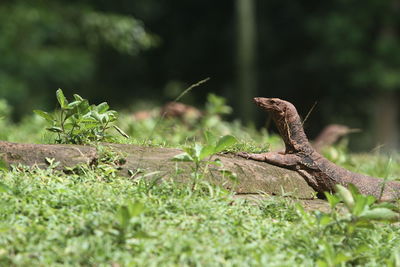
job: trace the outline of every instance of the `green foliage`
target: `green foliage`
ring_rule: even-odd
[[[398,34],[393,30],[398,27],[399,23],[397,19],[398,12],[393,1],[373,1],[367,1],[362,4],[356,1],[338,1],[335,5],[321,6],[327,8],[322,12],[315,16],[311,16],[306,23],[311,34],[319,39],[320,46],[310,58],[314,62],[326,66],[327,56],[333,68],[342,68],[346,70],[349,79],[352,86],[360,88],[371,87],[377,90],[398,90],[400,83],[400,78],[395,74],[399,72],[400,55],[399,44],[400,40]],[[324,63],[317,58],[322,54],[325,54]],[[350,10],[358,10],[357,16]]]
[[[89,12],[82,17],[82,22],[89,44],[97,47],[104,43],[108,44],[119,51],[129,54],[134,55],[144,49],[146,49],[156,45],[156,40],[155,36],[148,34],[144,29],[142,22],[129,16],[96,12]]]
[[[221,117],[224,115],[230,114],[232,112],[232,108],[226,104],[226,99],[220,96],[218,96],[212,93],[210,93],[207,98],[207,102],[205,106],[205,116],[202,121],[202,125],[207,129],[209,129],[215,127],[220,127],[218,126],[221,122]]]
[[[12,109],[8,103],[5,99],[0,99],[0,120],[1,120],[9,122],[10,121],[10,117]]]
[[[336,186],[337,193],[333,195],[329,193],[324,193],[331,207],[330,213],[325,213],[316,211],[312,214],[305,212],[301,206],[297,205],[297,210],[305,227],[312,231],[314,235],[321,237],[318,242],[318,248],[319,254],[316,262],[318,266],[340,266],[346,264],[359,264],[364,261],[371,249],[365,234],[367,232],[373,231],[380,227],[376,222],[383,223],[399,222],[400,218],[398,207],[390,203],[384,203],[376,204],[374,197],[359,194],[357,190],[354,186],[350,185],[348,189],[340,185]],[[392,259],[387,262],[394,262],[396,259]],[[344,207],[340,204],[343,201]]]
[[[232,112],[232,108],[226,104],[226,99],[220,96],[218,96],[212,93],[210,93],[207,97],[206,109],[206,113],[210,116],[216,116],[229,114]]]
[[[96,88],[94,78],[100,69],[99,58],[102,50],[106,49],[132,55],[136,54],[155,45],[155,38],[146,32],[141,22],[129,15],[114,14],[108,11],[102,12],[96,11],[95,4],[81,4],[76,2],[54,1],[20,0],[1,2],[0,7],[0,53],[2,57],[0,64],[0,98],[6,98],[13,106],[16,112],[20,113],[29,111],[33,105],[44,104],[50,94],[45,88],[54,88],[54,86],[68,87],[72,86]]]
[[[337,195],[332,195],[326,192],[325,194],[331,207],[331,214],[321,214],[317,219],[320,225],[327,231],[333,231],[337,234],[342,234],[346,236],[343,240],[345,242],[352,237],[356,237],[358,232],[365,228],[375,228],[375,222],[396,222],[400,220],[400,215],[396,206],[389,203],[375,204],[376,198],[359,194],[356,188],[351,184],[348,189],[340,185],[336,185]],[[353,254],[363,253],[368,248],[363,248],[363,244],[358,244],[351,252],[343,253],[336,252],[333,244],[329,243],[324,239],[321,243],[324,250],[322,258],[318,260],[318,266],[336,266],[341,264],[348,263],[354,260],[350,255]],[[338,212],[337,207],[340,202],[343,202],[347,212]]]
[[[208,145],[204,146],[200,144],[195,144],[194,147],[187,147],[183,148],[184,152],[175,156],[174,156],[173,160],[177,161],[192,162],[194,163],[194,167],[192,167],[193,189],[195,189],[197,184],[199,180],[203,178],[205,171],[207,171],[208,164],[214,164],[223,167],[220,161],[211,161],[211,160],[211,156],[224,150],[235,144],[237,142],[236,138],[230,135],[224,136],[217,140],[214,135],[210,132],[205,132],[205,134]],[[231,179],[236,179],[236,175],[228,170],[221,169],[222,174],[226,176]],[[202,169],[202,163],[207,165]],[[207,158],[210,158],[208,161],[203,161]]]
[[[56,143],[63,143],[80,144],[98,141],[105,141],[110,139],[110,136],[106,134],[106,130],[110,128],[110,123],[116,121],[118,115],[116,111],[110,110],[108,104],[104,102],[98,105],[89,105],[88,100],[82,98],[82,97],[74,93],[74,101],[69,103],[64,95],[62,90],[58,89],[56,93],[57,99],[60,106],[60,110],[54,114],[52,114],[39,110],[35,110],[34,112],[46,120],[46,121],[53,126],[46,128],[46,129],[57,134]]]
[[[334,210],[340,201],[343,201],[350,217],[345,219],[347,232],[352,233],[356,227],[370,227],[373,223],[375,221],[391,222],[400,220],[400,215],[397,211],[396,213],[397,207],[389,203],[375,204],[376,200],[373,196],[367,196],[360,194],[355,186],[350,185],[348,189],[340,185],[336,185],[337,195],[332,195],[328,193],[325,194],[332,210]]]
[[[11,119],[10,114],[11,116],[11,110],[12,110],[7,100],[3,99],[0,99],[0,128],[2,129],[0,132],[0,140],[5,140],[7,137],[9,132],[12,125]]]
[[[196,163],[200,163],[204,159],[209,157],[224,150],[230,146],[236,143],[237,141],[232,135],[222,136],[217,142],[213,136],[213,140],[208,139],[209,144],[205,146],[200,145],[202,144],[197,144],[193,147],[183,149],[185,152],[174,157],[176,160],[183,161],[191,161]],[[209,132],[205,132],[209,139],[212,134]]]
[[[145,232],[135,229],[141,226],[139,221],[137,217],[145,211],[145,207],[143,203],[139,202],[128,202],[128,203],[119,207],[116,214],[118,222],[117,229],[119,232],[119,242],[124,243],[128,240],[131,240],[137,238],[144,238],[149,237]]]

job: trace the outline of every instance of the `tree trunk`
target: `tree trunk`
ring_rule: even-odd
[[[376,138],[376,142],[381,151],[388,152],[388,153],[397,151],[400,149],[399,132],[399,118],[400,108],[399,106],[400,98],[396,91],[385,91],[380,94],[376,103],[377,103],[375,114],[375,126],[374,126]]]
[[[375,112],[375,133],[377,144],[382,151],[390,153],[400,150],[399,131],[399,119],[400,108],[399,104],[400,100],[399,88],[394,86],[389,90],[382,90],[379,95]],[[387,20],[389,24],[383,27],[380,38],[389,40],[398,39],[398,35],[396,27],[391,20]],[[393,11],[398,15],[400,15],[400,0],[392,0],[391,2]],[[382,63],[390,64],[387,61]]]
[[[256,96],[256,69],[255,65],[256,51],[256,27],[255,4],[255,0],[236,0],[237,34],[237,83],[236,88],[237,93],[235,98],[237,101],[238,113],[242,120],[247,123],[254,121],[254,106],[250,100]]]

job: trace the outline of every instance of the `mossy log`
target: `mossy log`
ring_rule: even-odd
[[[266,193],[272,195],[278,195],[287,194],[297,198],[308,199],[314,196],[315,192],[297,172],[271,165],[267,163],[247,160],[232,154],[219,154],[212,157],[222,162],[223,168],[210,164],[205,174],[205,178],[209,181],[242,194]],[[138,169],[143,170],[132,179],[144,176],[148,179],[156,178],[162,179],[171,179],[178,182],[190,183],[193,163],[189,162],[176,162],[171,159],[176,155],[183,152],[179,149],[147,147],[121,144],[102,144],[115,152],[121,152],[126,161],[120,167],[120,175],[129,176]],[[88,164],[95,167],[98,161],[99,154],[96,148],[91,146],[71,145],[20,144],[0,141],[0,154],[4,162],[10,166],[20,164],[30,166],[37,166],[41,168],[47,168],[49,164],[47,158],[53,159],[60,163],[57,168],[62,169],[74,167],[78,164]],[[221,169],[225,169],[237,174],[237,181],[232,181],[222,175]],[[154,173],[146,177],[146,173]]]

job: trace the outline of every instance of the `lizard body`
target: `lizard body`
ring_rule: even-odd
[[[334,192],[336,183],[347,187],[350,184],[354,184],[362,194],[371,195],[382,201],[393,201],[400,198],[400,182],[392,181],[387,181],[361,174],[355,173],[336,165],[325,158],[313,148],[305,135],[301,120],[295,107],[289,102],[276,98],[263,98],[259,97],[254,99],[255,103],[260,107],[270,113],[285,144],[285,152],[271,152],[259,154],[253,154],[242,152],[237,154],[246,158],[269,163],[275,165],[295,170],[301,174],[309,185],[315,190],[320,193],[327,191]]]

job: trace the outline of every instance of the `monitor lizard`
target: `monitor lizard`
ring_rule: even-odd
[[[285,144],[285,152],[270,152],[258,154],[253,154],[239,151],[238,155],[245,158],[269,163],[278,166],[295,170],[301,175],[311,187],[319,193],[335,191],[335,185],[339,184],[347,187],[350,184],[355,185],[361,194],[371,195],[382,201],[393,201],[400,198],[400,182],[394,181],[385,181],[381,179],[365,175],[352,172],[333,163],[328,160],[314,149],[305,135],[302,123],[297,111],[292,103],[276,98],[267,98],[257,97],[253,100],[258,106],[270,113]]]

